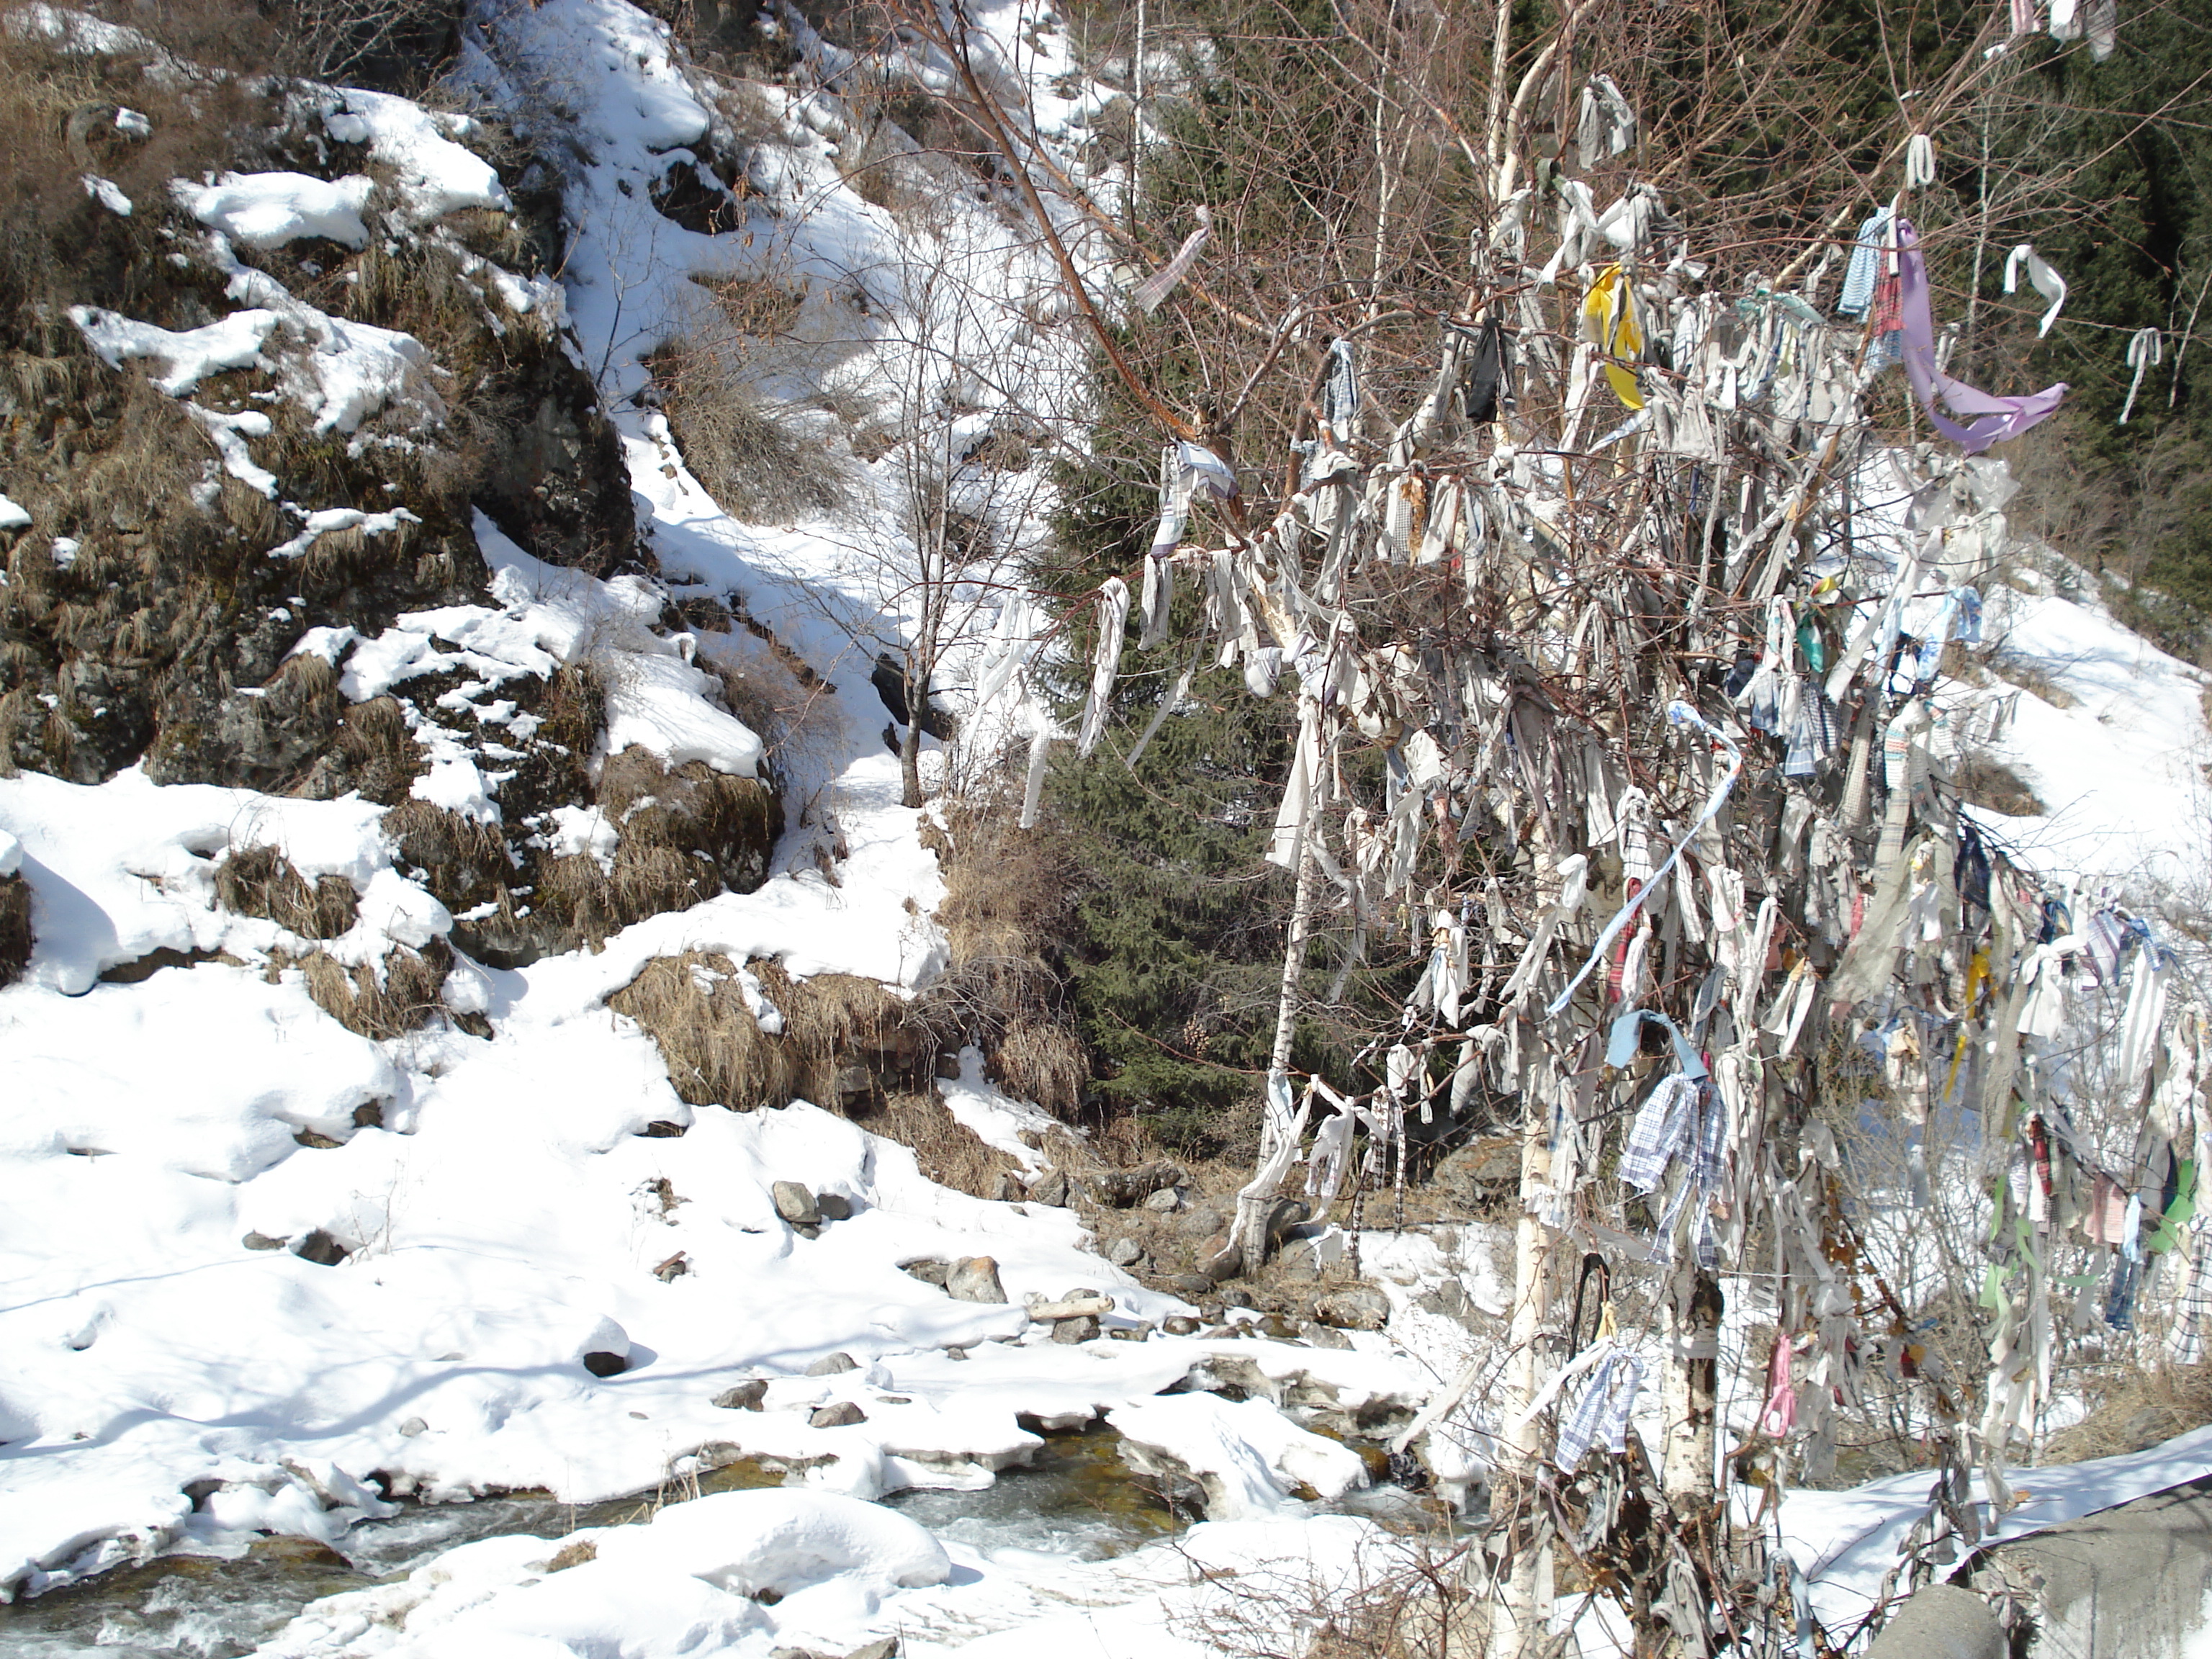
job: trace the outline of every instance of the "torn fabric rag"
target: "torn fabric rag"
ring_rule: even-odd
[[[1997,442],[2021,435],[2055,411],[2068,389],[2065,382],[2021,397],[2001,397],[1984,392],[1949,376],[1938,368],[1926,264],[1912,224],[1900,218],[1896,226],[1900,295],[1903,362],[1915,392],[1937,431],[1971,454],[1979,454]],[[1964,426],[1938,412],[1939,399],[1958,415],[1983,417]]]

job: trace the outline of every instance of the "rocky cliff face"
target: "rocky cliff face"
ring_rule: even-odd
[[[156,783],[211,783],[319,799],[353,793],[396,809],[386,828],[458,917],[456,940],[492,963],[517,963],[763,878],[783,817],[775,782],[639,749],[607,759],[604,674],[587,641],[561,652],[452,648],[451,633],[506,610],[480,543],[485,527],[530,564],[648,590],[656,572],[635,528],[626,467],[550,273],[564,244],[558,174],[507,130],[371,92],[246,80],[184,64],[149,37],[58,12],[43,34],[9,41],[24,118],[52,143],[21,142],[8,157],[18,210],[0,250],[0,764],[93,785],[136,765]],[[688,624],[628,605],[621,649],[661,656]],[[349,671],[346,651],[418,643],[398,674]],[[589,851],[546,840],[549,814],[597,815]],[[473,769],[464,790],[426,788],[441,761]],[[685,692],[721,705],[723,683],[701,673]]]

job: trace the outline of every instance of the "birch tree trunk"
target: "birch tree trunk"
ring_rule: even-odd
[[[1548,1136],[1549,1111],[1539,1091],[1524,1089],[1520,1205],[1515,1235],[1515,1283],[1509,1330],[1510,1355],[1504,1376],[1504,1407],[1506,1415],[1496,1450],[1492,1484],[1493,1540],[1501,1528],[1510,1559],[1495,1587],[1489,1659],[1518,1659],[1539,1650],[1547,1633],[1549,1607],[1540,1579],[1534,1529],[1536,1477],[1542,1452],[1539,1425],[1528,1412],[1541,1385],[1543,1367],[1538,1343],[1549,1307],[1552,1237],[1538,1211],[1549,1188],[1552,1170]]]
[[[1672,1277],[1666,1304],[1666,1335],[1669,1345],[1663,1397],[1665,1426],[1662,1469],[1662,1487],[1678,1520],[1687,1529],[1703,1530],[1711,1519],[1716,1492],[1717,1359],[1723,1297],[1716,1275],[1686,1264]]]
[[[1309,831],[1301,830],[1297,859],[1297,878],[1285,946],[1274,1040],[1269,1066],[1267,1127],[1255,1176],[1239,1193],[1233,1238],[1243,1273],[1256,1272],[1265,1260],[1267,1224],[1273,1204],[1296,1155],[1296,1125],[1279,1122],[1277,1097],[1285,1094],[1290,1056],[1295,1036],[1298,994],[1318,870]]]

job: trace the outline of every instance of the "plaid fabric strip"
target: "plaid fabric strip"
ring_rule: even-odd
[[[1647,1196],[1657,1188],[1680,1144],[1692,1136],[1700,1082],[1677,1073],[1662,1082],[1646,1098],[1635,1120],[1620,1164],[1620,1176]]]
[[[1553,1460],[1562,1470],[1572,1473],[1590,1447],[1601,1440],[1614,1455],[1625,1453],[1626,1432],[1635,1402],[1642,1386],[1643,1361],[1618,1349],[1598,1362],[1588,1386],[1560,1429]]]
[[[2174,1359],[2183,1364],[2197,1364],[2207,1356],[2208,1338],[2212,1338],[2212,1228],[2197,1231],[2192,1239],[2190,1277],[2182,1297],[2170,1344]]]

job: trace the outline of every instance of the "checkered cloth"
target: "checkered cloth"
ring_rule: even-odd
[[[1662,1081],[1646,1098],[1633,1123],[1620,1165],[1620,1177],[1647,1196],[1657,1189],[1663,1179],[1667,1167],[1684,1145],[1696,1138],[1701,1082],[1679,1073]]]
[[[2168,1341],[2173,1358],[2180,1364],[2196,1364],[2207,1358],[2208,1339],[2212,1339],[2212,1227],[2196,1231],[2191,1242],[2190,1274]]]
[[[1553,1460],[1561,1469],[1571,1474],[1592,1444],[1602,1440],[1613,1455],[1625,1453],[1626,1429],[1643,1381],[1644,1361],[1618,1348],[1596,1363],[1589,1383],[1559,1431]]]

